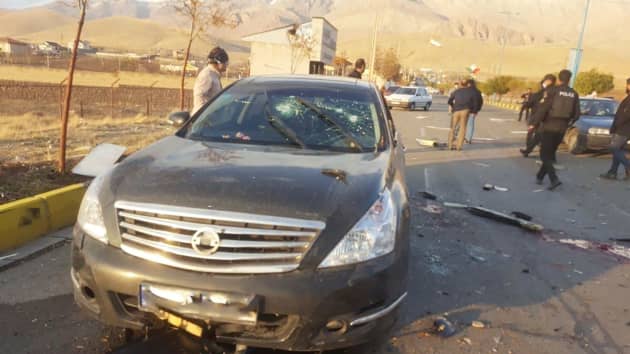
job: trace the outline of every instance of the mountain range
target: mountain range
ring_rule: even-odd
[[[349,57],[368,56],[374,23],[378,25],[378,46],[395,48],[404,64],[413,67],[437,67],[452,70],[475,63],[482,67],[482,71],[496,71],[502,45],[506,45],[504,69],[519,75],[538,75],[538,70],[566,65],[569,48],[574,47],[582,23],[585,0],[366,0],[359,2],[352,0],[230,0],[230,4],[238,26],[234,28],[211,28],[208,34],[192,50],[203,54],[212,43],[220,43],[246,56],[247,46],[239,40],[244,35],[294,23],[304,22],[313,16],[324,16],[338,28],[338,53],[345,52]],[[85,37],[97,45],[137,51],[159,48],[176,49],[182,47],[187,21],[173,10],[172,1],[108,0],[90,0]],[[585,63],[621,74],[630,71],[624,65],[630,58],[630,36],[626,28],[627,16],[630,11],[630,1],[620,0],[592,1],[585,39]],[[71,38],[76,22],[76,10],[61,1],[54,1],[42,6],[16,10],[0,10],[0,36],[11,36],[27,40],[58,40]],[[428,44],[431,39],[439,41],[444,46],[437,48]]]

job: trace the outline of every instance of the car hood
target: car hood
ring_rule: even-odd
[[[229,144],[200,142],[173,136],[162,140],[128,158],[113,170],[108,182],[112,200],[120,200],[229,211],[327,221],[332,215],[354,222],[370,207],[384,187],[385,175],[389,165],[389,153],[338,153],[296,149],[291,147],[270,147],[240,144]],[[345,171],[346,179],[338,178],[322,173],[323,169],[336,169]]]
[[[607,129],[611,128],[614,118],[615,117],[610,117],[582,116],[579,121],[579,123],[584,129],[595,128],[602,128]]]

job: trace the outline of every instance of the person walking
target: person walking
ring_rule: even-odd
[[[626,155],[626,146],[630,138],[630,78],[628,78],[626,84],[626,93],[627,95],[620,105],[616,113],[610,132],[612,135],[610,149],[613,155],[611,169],[606,173],[601,175],[602,178],[616,180],[619,166],[623,165],[625,169],[625,176],[624,180],[630,181],[630,163]]]
[[[456,150],[461,151],[463,146],[467,128],[467,124],[470,112],[474,110],[477,106],[476,99],[476,94],[475,90],[468,86],[468,82],[462,82],[461,87],[453,92],[448,101],[452,114],[451,125],[449,135],[448,148],[453,151],[453,144],[457,134]]]
[[[529,120],[530,110],[529,102],[532,95],[532,89],[528,88],[526,93],[524,93],[521,97],[522,102],[521,103],[521,108],[519,113],[519,117],[518,121],[521,122],[522,120],[523,113],[525,112],[526,119],[526,123]]]
[[[198,75],[195,82],[193,92],[194,107],[192,113],[194,114],[221,92],[222,88],[221,75],[227,70],[229,59],[227,52],[222,47],[215,47],[209,52],[208,59],[208,64]]]
[[[348,76],[349,77],[358,79],[362,79],[362,74],[365,72],[366,68],[366,63],[365,59],[361,58],[357,59],[353,70]]]
[[[477,87],[476,83],[474,79],[469,79],[466,84],[474,91],[475,105],[470,112],[468,120],[465,140],[468,144],[472,144],[474,134],[475,126],[475,121],[478,114],[481,110],[484,104],[483,97],[482,93]]]
[[[531,112],[527,120],[528,126],[530,127],[534,126],[533,119],[534,115],[540,107],[543,100],[547,97],[549,89],[555,86],[557,80],[555,75],[551,74],[546,74],[541,82],[541,89],[531,95],[527,104]],[[541,126],[528,129],[526,140],[526,149],[520,149],[521,153],[526,159],[540,142],[541,132],[540,133]]]
[[[537,175],[537,183],[542,185],[545,177],[548,175],[551,183],[548,189],[553,190],[562,184],[557,175],[554,165],[555,154],[562,141],[568,127],[578,120],[580,116],[579,94],[568,85],[573,74],[568,70],[562,70],[558,76],[558,86],[549,90],[547,98],[544,99],[539,110],[535,114],[534,121],[534,125],[529,127],[532,129],[542,124],[541,133],[541,153],[542,165]]]

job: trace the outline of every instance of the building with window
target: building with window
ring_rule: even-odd
[[[251,43],[250,64],[250,75],[276,74],[324,74],[331,71],[336,54],[337,42],[337,29],[323,17],[315,17],[309,22],[301,24],[290,25],[242,37],[244,41]]]

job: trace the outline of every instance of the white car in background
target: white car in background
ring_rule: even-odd
[[[412,111],[422,107],[425,111],[429,110],[432,104],[432,96],[425,87],[414,87],[408,86],[406,87],[401,87],[392,94],[386,97],[387,104],[390,109],[395,107],[408,109]]]

